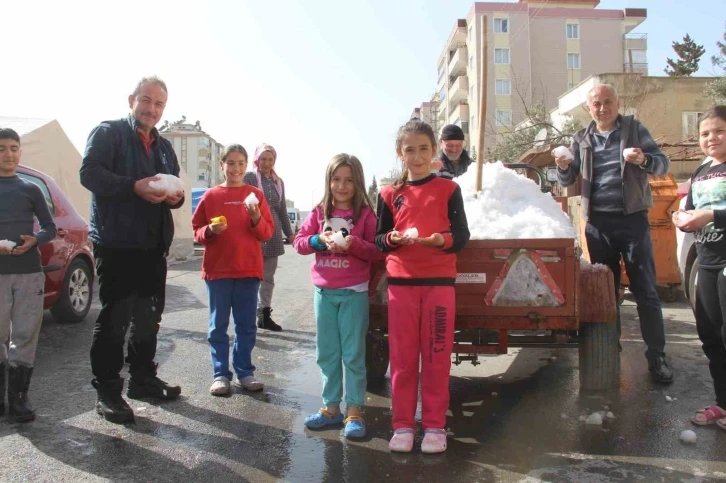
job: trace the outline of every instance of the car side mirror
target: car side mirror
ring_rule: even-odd
[[[548,182],[553,183],[557,183],[558,181],[558,177],[557,168],[555,167],[549,167],[548,169],[547,167],[546,177]]]

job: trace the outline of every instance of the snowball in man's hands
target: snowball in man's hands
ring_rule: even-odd
[[[554,155],[559,158],[559,157],[563,157],[567,159],[573,160],[575,158],[570,150],[570,149],[564,146],[558,146],[558,147],[554,149]]]
[[[179,178],[175,176],[167,174],[158,174],[154,175],[160,180],[153,180],[149,182],[149,187],[153,189],[161,191],[165,191],[167,195],[174,194],[179,191],[184,191],[184,185],[183,181]]]
[[[623,157],[626,158],[632,154],[636,153],[635,152],[635,148],[625,148],[627,149],[623,150]]]
[[[334,243],[339,246],[344,247],[346,244],[345,236],[344,235],[341,231],[338,231],[333,234],[331,238]]]
[[[245,198],[244,203],[247,206],[258,205],[259,201],[254,192],[252,193],[251,193]]]
[[[403,236],[407,238],[418,238],[419,234],[417,228],[413,227],[414,228],[409,228],[404,232]]]
[[[8,250],[13,250],[16,246],[17,245],[15,242],[8,240],[0,240],[0,248],[4,248]]]

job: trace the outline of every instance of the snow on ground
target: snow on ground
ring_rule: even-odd
[[[550,194],[541,192],[538,184],[530,179],[507,168],[500,162],[484,164],[482,168],[482,191],[477,193],[475,189],[475,169],[471,169],[464,175],[456,179],[462,190],[467,219],[472,240],[491,239],[567,238],[575,238],[575,232],[569,218]]]

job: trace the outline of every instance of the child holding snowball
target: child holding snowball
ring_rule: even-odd
[[[227,331],[231,312],[234,321],[235,338],[232,354],[232,366],[237,376],[236,385],[250,391],[261,391],[264,385],[254,377],[255,367],[252,363],[251,354],[256,342],[256,329],[255,320],[257,293],[263,274],[261,243],[273,235],[274,224],[267,202],[259,189],[244,183],[243,179],[247,166],[247,152],[240,144],[233,144],[226,148],[219,163],[226,181],[204,193],[192,217],[194,239],[205,247],[202,268],[202,276],[208,288],[210,315],[208,335],[213,366],[213,381],[209,394],[220,396],[229,394],[233,373],[229,367],[229,338]]]
[[[381,257],[374,243],[376,228],[376,217],[366,192],[362,165],[356,157],[340,153],[330,161],[326,171],[325,195],[322,201],[307,217],[294,241],[294,250],[303,255],[315,253],[315,260],[311,267],[312,280],[316,288],[314,298],[316,325],[317,362],[321,370],[323,382],[322,396],[325,407],[305,419],[306,428],[315,429],[345,423],[344,435],[347,439],[365,437],[366,428],[361,413],[366,386],[365,346],[369,320],[368,291],[371,263]],[[345,420],[339,406],[343,396],[343,372],[345,372],[345,397],[347,416]]]
[[[726,431],[726,312],[726,105],[713,106],[699,118],[699,138],[700,146],[706,156],[710,156],[711,160],[702,164],[692,175],[685,209],[673,213],[673,223],[682,231],[694,233],[699,264],[696,294],[695,315],[698,334],[705,354],[709,360],[709,368],[713,379],[716,396],[716,404],[699,409],[690,420],[697,425],[715,424]]]
[[[455,182],[430,174],[430,165],[437,145],[433,129],[423,121],[411,120],[399,129],[396,141],[396,152],[404,164],[402,176],[394,185],[384,187],[378,198],[378,224],[376,244],[385,253],[388,276],[388,315],[394,434],[388,446],[391,451],[409,452],[413,449],[420,363],[421,369],[422,420],[424,432],[422,447],[423,453],[441,453],[447,447],[445,423],[449,399],[449,382],[455,315],[456,252],[464,248],[470,236],[460,188]]]

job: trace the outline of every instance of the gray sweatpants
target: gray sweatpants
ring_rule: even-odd
[[[258,294],[257,316],[262,315],[263,308],[267,307],[271,307],[271,302],[275,283],[274,282],[274,277],[278,264],[278,257],[264,257],[263,262],[263,279],[261,282]]]
[[[21,365],[32,367],[34,363],[39,333],[41,326],[43,314],[45,277],[42,272],[25,274],[0,274],[0,342],[0,363],[8,362],[13,366]]]

